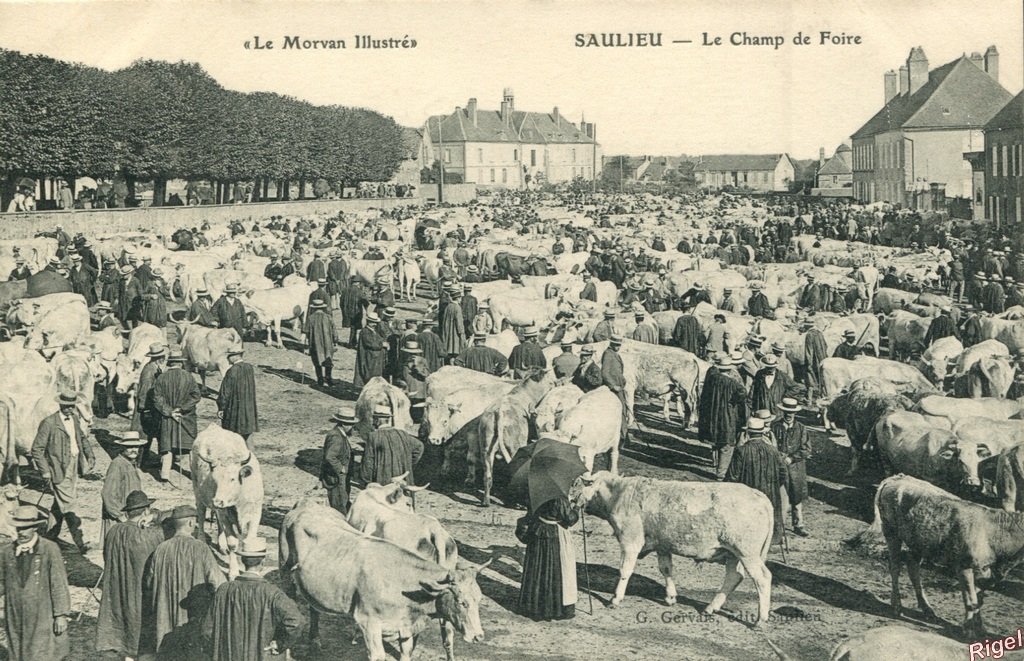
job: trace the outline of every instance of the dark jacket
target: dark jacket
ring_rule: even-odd
[[[55,484],[62,483],[71,469],[71,447],[70,440],[58,411],[43,419],[39,426],[32,447],[32,459],[37,469],[44,478],[49,479]],[[90,441],[82,430],[77,413],[73,414],[79,450],[78,461],[78,471],[81,476],[93,468],[95,461]]]

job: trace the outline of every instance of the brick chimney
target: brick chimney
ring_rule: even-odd
[[[922,48],[919,46],[912,49],[908,57],[907,64],[909,75],[909,93],[914,94],[928,82],[929,73],[928,68],[928,60]]]
[[[467,110],[469,118],[475,128],[478,124],[477,115],[477,100],[475,97],[469,99],[467,103]]]
[[[999,55],[995,46],[991,45],[987,49],[984,55],[984,69],[997,83],[999,79]]]
[[[824,166],[825,162],[825,151],[823,147],[820,147],[819,150],[819,165],[818,163],[819,170]]]
[[[971,53],[969,57],[970,61],[977,65],[980,69],[985,70],[982,54],[976,51]]]
[[[560,128],[560,115],[559,110],[557,106],[553,107],[553,119],[556,127]]]
[[[887,104],[898,95],[898,86],[897,73],[893,70],[889,70],[883,75],[884,83],[884,94],[885,104]]]
[[[905,64],[900,66],[899,71],[899,94],[903,95],[907,93],[909,89],[909,72],[908,68]]]
[[[510,88],[504,88],[503,95],[503,99],[501,105],[501,118],[504,125],[509,126],[511,122],[511,115],[514,110],[514,99],[513,90]]]

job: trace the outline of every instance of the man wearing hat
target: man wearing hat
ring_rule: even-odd
[[[161,341],[151,344],[146,356],[149,360],[141,369],[135,390],[130,429],[138,434],[146,442],[140,452],[144,455],[148,453],[151,442],[160,436],[160,418],[153,401],[153,388],[157,376],[164,370],[167,354],[167,348]],[[146,457],[142,456],[141,463],[146,463]]]
[[[698,357],[704,357],[706,340],[699,321],[693,313],[693,307],[685,304],[683,312],[677,320],[673,328],[672,339],[674,345]]]
[[[120,269],[115,260],[107,258],[103,260],[102,269],[97,279],[100,285],[100,292],[99,296],[101,300],[109,301],[114,309],[116,310],[118,306],[117,302],[123,277]]]
[[[817,312],[823,310],[824,304],[821,289],[819,285],[815,283],[815,278],[813,274],[806,274],[807,283],[804,285],[798,298],[798,307],[813,312]]]
[[[860,354],[860,350],[856,343],[857,334],[853,329],[847,328],[843,333],[844,342],[835,348],[833,353],[833,357],[853,360]]]
[[[265,268],[264,273],[264,277],[271,281],[277,287],[281,286],[282,276],[281,277],[282,267],[281,260],[279,255],[275,253],[270,256],[270,262]]]
[[[733,296],[733,290],[730,288],[723,288],[723,298],[721,304],[718,306],[721,310],[735,314],[742,314],[743,310],[742,305],[739,299]]]
[[[148,286],[152,278],[153,273],[152,260],[152,256],[144,256],[142,259],[142,264],[137,266],[135,272],[135,276],[139,281],[144,290]]]
[[[102,522],[102,537],[105,538],[106,534],[113,524],[127,519],[124,509],[127,497],[131,493],[141,489],[141,474],[138,467],[138,461],[141,449],[147,443],[137,432],[129,431],[116,440],[115,444],[120,448],[120,452],[111,460],[105,477],[101,494],[102,504],[101,518]]]
[[[595,352],[591,346],[585,346],[581,349],[579,361],[580,363],[572,375],[571,379],[571,383],[579,388],[585,393],[593,390],[602,386],[603,382],[601,371],[601,367],[596,363],[594,358]]]
[[[243,360],[244,350],[240,345],[227,350],[227,358],[230,365],[224,376],[218,394],[217,403],[221,418],[221,425],[224,429],[237,433],[245,440],[250,452],[254,450],[249,436],[259,431],[254,369],[252,365]]]
[[[626,398],[624,368],[622,357],[619,353],[623,340],[621,336],[617,334],[611,337],[607,348],[602,355],[601,366],[602,383],[619,399],[622,409],[622,413],[620,425],[620,444],[623,446],[629,442],[628,427],[631,414]]]
[[[595,246],[591,249],[591,253],[584,264],[584,268],[589,275],[593,278],[600,278],[604,267],[604,264],[600,256],[601,254],[601,249]]]
[[[803,518],[802,503],[808,496],[806,472],[806,461],[811,455],[811,448],[809,436],[804,425],[796,420],[795,415],[800,409],[798,401],[793,398],[786,397],[779,403],[778,410],[783,414],[771,424],[771,431],[774,437],[778,451],[782,456],[787,469],[786,478],[784,482],[790,506],[793,529],[796,534],[803,537],[807,536]]]
[[[245,339],[246,315],[244,306],[237,297],[239,287],[237,283],[229,282],[225,287],[223,294],[212,306],[211,310],[219,328],[234,328],[240,338]]]
[[[195,298],[188,311],[187,318],[190,322],[208,328],[216,328],[218,324],[212,310],[212,298],[204,285],[195,290]]]
[[[70,637],[67,631],[71,610],[70,596],[64,560],[56,543],[39,535],[39,527],[47,522],[46,514],[33,505],[23,505],[16,508],[11,516],[11,523],[17,532],[14,542],[0,545],[0,566],[4,588],[3,597],[7,655],[13,661],[38,661],[63,659],[70,654]]]
[[[829,296],[828,311],[837,314],[847,314],[849,310],[846,299],[847,287],[840,283],[835,286],[834,290]]]
[[[493,348],[485,345],[486,335],[480,333],[473,335],[473,344],[464,351],[453,361],[453,365],[496,376],[500,376],[506,373],[509,367],[508,359],[500,352]]]
[[[315,251],[312,259],[307,266],[306,273],[306,281],[309,283],[318,283],[323,280],[325,286],[327,281],[327,268],[325,263],[323,262],[321,252]]]
[[[762,283],[756,281],[749,284],[752,293],[747,303],[748,314],[752,317],[757,318],[774,319],[774,312],[769,303],[768,299],[762,291],[763,287]]]
[[[121,268],[121,277],[117,298],[117,315],[126,329],[132,328],[141,320],[143,287],[139,279],[135,276],[134,269],[130,264]]]
[[[924,343],[926,347],[931,347],[934,342],[940,339],[951,336],[960,339],[959,332],[951,316],[952,310],[950,306],[943,305],[940,310],[940,315],[932,319],[927,332],[925,336]]]
[[[464,326],[465,329],[471,329],[473,324],[474,319],[477,315],[478,311],[478,299],[472,294],[470,285],[463,285],[463,295],[460,304],[462,309]]]
[[[536,369],[547,369],[547,360],[538,342],[539,331],[536,325],[530,325],[524,330],[522,343],[513,348],[508,359],[509,368],[511,368],[516,379],[523,379]]]
[[[72,264],[70,269],[68,278],[72,286],[72,290],[85,298],[87,307],[92,307],[98,300],[95,288],[95,284],[98,274],[93,268],[83,263],[81,255],[75,253],[71,258]]]
[[[31,276],[32,274],[30,270],[26,264],[26,260],[22,257],[18,257],[16,260],[16,267],[9,273],[8,281],[24,280]]]
[[[192,505],[179,505],[172,510],[163,523],[172,536],[159,544],[148,561],[143,575],[142,596],[143,615],[141,629],[140,650],[143,654],[158,655],[164,644],[174,645],[170,634],[181,630],[191,623],[194,634],[198,639],[201,619],[217,587],[225,582],[225,578],[208,545],[194,538],[197,511]],[[190,606],[188,602],[205,600],[204,607]],[[168,646],[169,651],[184,651]]]
[[[304,621],[296,603],[279,588],[261,576],[259,569],[267,553],[267,543],[259,537],[242,540],[238,553],[245,568],[236,579],[222,584],[216,590],[208,613],[203,622],[204,637],[212,642],[211,661],[268,660],[277,654],[287,659],[291,645],[301,632]]]
[[[445,355],[443,344],[439,335],[434,331],[435,323],[431,317],[427,316],[418,320],[418,331],[416,335],[416,339],[423,354],[424,367],[429,375],[435,372],[443,365]]]
[[[596,285],[590,272],[589,271],[585,271],[582,276],[584,286],[579,296],[581,301],[586,300],[597,303],[597,294]]]
[[[591,332],[591,341],[596,342],[608,341],[614,333],[614,325],[616,314],[614,309],[610,308],[606,308],[603,313],[603,317],[602,321],[596,324]]]
[[[804,383],[807,393],[807,401],[810,402],[821,393],[822,383],[821,365],[822,361],[829,357],[827,345],[823,331],[817,327],[812,319],[808,318],[803,321],[800,326],[800,331],[804,333],[804,350],[806,366]]]
[[[410,335],[403,340],[401,344],[398,361],[393,375],[394,383],[404,389],[412,404],[418,404],[426,399],[425,380],[429,374],[422,356],[422,352],[414,335]]]
[[[751,408],[756,410],[764,409],[773,414],[777,411],[779,404],[784,397],[797,397],[803,394],[803,389],[788,376],[777,370],[778,360],[774,354],[768,354],[761,359],[762,366],[753,379],[751,390]]]
[[[44,418],[39,424],[31,451],[33,463],[54,497],[53,514],[56,526],[47,533],[49,537],[56,539],[65,520],[74,543],[83,555],[88,549],[82,534],[80,518],[77,514],[77,484],[79,475],[85,475],[91,472],[95,464],[95,460],[91,443],[82,428],[77,410],[77,397],[71,393],[61,392],[58,398],[58,411]]]
[[[786,354],[786,347],[779,342],[773,342],[771,349],[772,353],[775,357],[777,365],[777,370],[780,374],[784,374],[791,379],[795,378],[791,362]]]
[[[331,310],[331,296],[328,287],[328,281],[326,277],[316,280],[317,288],[310,292],[307,301],[307,319],[308,319],[310,308],[314,300],[320,299],[324,304],[325,308],[329,313]]]
[[[786,466],[780,453],[765,441],[765,421],[757,418],[752,418],[747,423],[746,430],[747,442],[735,449],[725,477],[726,481],[744,484],[765,494],[773,505],[775,522],[772,544],[781,543],[783,528],[781,495],[780,490],[786,479],[787,473]]]
[[[349,278],[349,267],[342,257],[341,249],[334,249],[331,253],[331,258],[327,265],[328,292],[330,297],[330,310],[338,309],[340,304],[340,296]]]
[[[94,322],[93,326],[96,331],[102,331],[108,328],[115,327],[120,328],[120,324],[112,312],[111,304],[105,300],[99,300],[93,309],[94,315]]]
[[[636,323],[636,327],[633,332],[632,337],[633,340],[640,342],[658,345],[660,339],[658,326],[653,320],[642,312],[637,311],[634,315]]]
[[[350,276],[348,285],[341,290],[339,306],[342,316],[342,325],[350,329],[348,348],[356,348],[359,330],[363,327],[365,312],[370,300],[356,276]]]
[[[458,299],[460,291],[456,290],[450,291],[451,299],[439,313],[440,333],[446,356],[446,361],[449,365],[466,347],[466,334],[462,309]]]
[[[1007,310],[1016,306],[1024,306],[1024,293],[1022,293],[1022,283],[1016,283],[1012,277],[1008,276],[1004,279],[1006,285],[1006,297],[1004,305]]]
[[[152,396],[154,409],[159,416],[159,425],[158,448],[161,460],[160,480],[169,483],[174,454],[175,452],[186,453],[190,451],[197,434],[197,416],[196,407],[202,398],[199,385],[190,373],[184,370],[184,358],[180,350],[171,350],[167,358],[166,369],[157,375],[154,383]]]
[[[386,338],[380,335],[380,319],[375,311],[369,310],[366,315],[366,326],[359,332],[356,350],[355,371],[353,381],[353,387],[361,388],[371,379],[376,376],[383,376],[385,364]]]
[[[162,329],[167,325],[168,318],[166,301],[169,295],[163,277],[163,271],[159,267],[152,270],[149,282],[143,289],[142,300],[142,321]]]
[[[54,273],[57,273],[61,267],[62,263],[60,259],[56,257],[50,257],[44,270]]]
[[[483,282],[479,269],[476,265],[470,264],[466,267],[465,275],[463,277],[463,282],[474,284]]]
[[[333,318],[328,309],[328,303],[325,299],[316,298],[311,301],[307,320],[308,340],[308,352],[312,362],[318,385],[334,386],[332,374],[335,344],[338,340]],[[362,334],[368,334],[368,329],[364,329]],[[357,376],[359,358],[357,354]],[[364,342],[360,338],[360,346]]]
[[[994,314],[1002,314],[1005,310],[1005,292],[999,277],[993,274],[981,292],[981,306],[984,311]]]
[[[161,525],[153,525],[155,517],[150,508],[154,501],[141,490],[136,490],[128,494],[123,510],[125,520],[114,524],[104,538],[104,566],[101,601],[97,618],[96,652],[115,651],[121,658],[136,659],[139,655],[143,611],[142,590],[144,568],[148,559],[164,539]]]
[[[468,328],[474,335],[479,334],[490,335],[494,330],[494,323],[490,313],[489,301],[482,301],[479,306],[477,312]]]
[[[325,437],[323,449],[323,457],[320,468],[320,483],[327,491],[329,505],[344,515],[348,515],[351,480],[351,472],[353,465],[352,450],[349,435],[357,421],[354,409],[346,405],[330,418],[336,424]]]
[[[555,376],[559,383],[563,384],[568,382],[575,374],[581,363],[581,359],[573,351],[573,344],[570,340],[562,339],[560,346],[562,352],[552,360],[552,368]]]
[[[365,483],[387,484],[394,478],[408,473],[406,480],[409,484],[415,484],[413,468],[423,454],[423,444],[416,438],[405,431],[392,426],[393,412],[388,404],[377,405],[373,413],[373,431],[365,438],[364,451],[360,472],[362,478]]]
[[[707,378],[701,392],[699,408],[698,439],[712,444],[716,476],[719,481],[724,478],[747,417],[747,401],[746,392],[734,363],[729,355],[722,353],[716,356],[714,376]]]

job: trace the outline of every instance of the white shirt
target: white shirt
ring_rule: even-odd
[[[61,414],[62,421],[70,439],[70,453],[73,458],[77,457],[79,453],[79,449],[73,413],[66,416]]]

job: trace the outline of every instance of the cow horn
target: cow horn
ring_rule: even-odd
[[[252,453],[250,452],[247,456],[245,460],[241,462],[241,466],[245,466],[249,464],[252,458]]]
[[[495,553],[484,563],[480,565],[476,569],[476,573],[478,574],[488,567],[497,559],[498,555],[499,554]]]
[[[422,491],[429,487],[429,482],[425,485],[421,486],[406,486],[402,488],[406,492],[418,493],[416,492]]]
[[[391,479],[391,483],[397,483],[402,482],[408,477],[409,473],[408,471],[400,475],[396,476]]]

